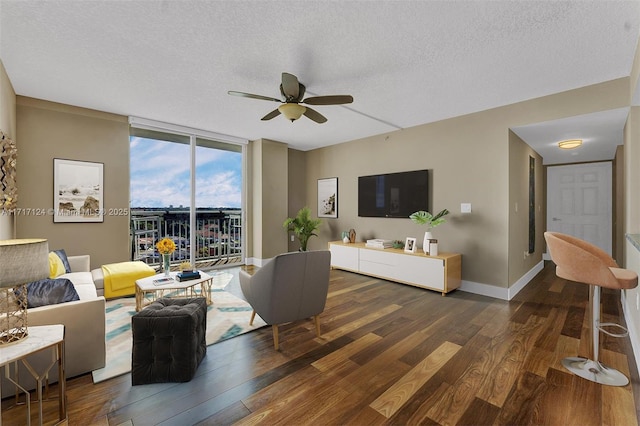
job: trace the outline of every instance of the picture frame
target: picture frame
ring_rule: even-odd
[[[411,237],[407,237],[405,241],[404,251],[410,253],[416,253],[416,238]]]
[[[104,214],[103,196],[104,192],[103,173],[104,164],[102,163],[54,158],[54,173],[53,216],[54,223],[68,223],[103,222]]]
[[[319,218],[338,218],[338,178],[335,177],[328,178],[318,179],[317,183],[318,215]]]

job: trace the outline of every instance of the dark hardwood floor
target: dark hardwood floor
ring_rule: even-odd
[[[586,332],[588,286],[556,278],[553,264],[547,264],[542,272],[510,302],[457,291],[443,297],[438,293],[337,270],[331,272],[331,284],[325,312],[321,316],[322,338],[315,337],[312,320],[281,326],[280,351],[274,351],[270,326],[211,346],[194,379],[184,384],[167,383],[132,387],[129,373],[94,386],[90,374],[68,380],[68,423],[72,425],[216,425],[233,424],[304,425],[436,424],[445,425],[638,425],[638,375],[628,337],[617,339],[602,334],[601,360],[630,376],[633,383],[623,388],[597,385],[568,373],[560,364],[562,357],[588,354]],[[620,322],[622,316],[618,293],[603,290],[603,321]],[[8,408],[12,400],[4,400],[2,418],[5,425],[24,424],[24,407]],[[57,404],[46,402],[46,419],[55,419]],[[237,293],[237,281],[230,291]]]

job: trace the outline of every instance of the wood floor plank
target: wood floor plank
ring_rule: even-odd
[[[635,406],[631,386],[624,387],[602,386],[602,420],[603,424],[612,425],[638,426],[638,422],[637,415],[635,415]]]
[[[327,371],[331,371],[337,368],[337,366],[349,360],[350,357],[357,353],[367,349],[372,344],[381,340],[383,338],[378,335],[371,333],[369,333],[338,350],[333,352],[311,364],[315,368],[323,372]]]
[[[390,387],[380,396],[369,405],[387,418],[395,414],[417,390],[433,376],[461,347],[449,342],[445,342],[433,352],[429,354],[426,358]]]
[[[501,408],[511,388],[518,378],[528,354],[532,349],[538,337],[543,330],[544,319],[531,314],[528,321],[511,336],[508,349],[500,361],[487,374],[487,379],[478,393],[477,397]]]
[[[539,405],[539,399],[543,393],[546,385],[545,378],[531,373],[525,372],[519,378],[512,388],[504,403],[500,405],[501,409],[496,423],[502,424],[523,425],[538,424],[536,418]]]
[[[397,310],[403,308],[400,306],[395,304],[391,304],[381,310],[378,310],[363,316],[358,319],[338,328],[328,331],[330,332],[323,333],[322,338],[326,341],[330,341],[347,334],[373,321]]]

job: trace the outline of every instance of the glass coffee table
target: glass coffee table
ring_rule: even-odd
[[[208,306],[212,303],[210,291],[212,286],[213,277],[204,272],[200,271],[200,278],[186,281],[178,281],[176,277],[178,272],[171,272],[170,277],[166,277],[164,273],[136,280],[135,296],[136,298],[136,311],[138,312],[146,306],[161,297],[181,298],[188,297],[205,297]]]

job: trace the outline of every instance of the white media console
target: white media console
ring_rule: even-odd
[[[365,247],[365,243],[345,243],[336,241],[328,243],[331,254],[331,267],[371,276],[438,291],[443,295],[459,287],[461,282],[461,255],[454,253],[440,253],[436,256],[429,256],[422,253],[408,253],[401,249],[378,249]]]

